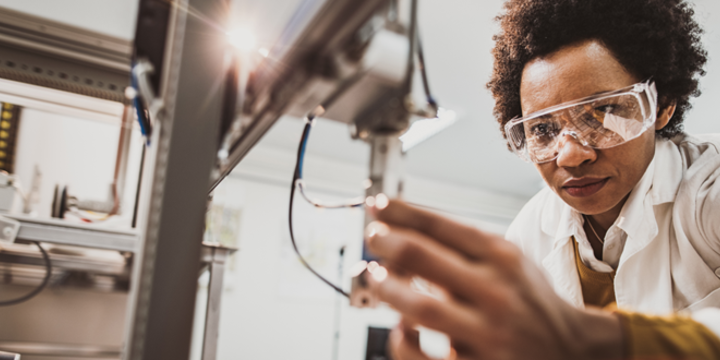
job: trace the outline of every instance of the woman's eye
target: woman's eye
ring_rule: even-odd
[[[616,108],[616,106],[614,105],[602,105],[600,106],[595,107],[595,108],[596,111],[606,113],[612,113]]]
[[[542,124],[537,124],[531,127],[531,131],[533,136],[539,137],[546,136],[551,132],[551,127],[549,124],[545,123],[540,123]]]

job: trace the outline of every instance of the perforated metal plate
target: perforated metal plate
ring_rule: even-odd
[[[129,41],[124,40],[36,17],[0,7],[0,77],[12,80],[119,102],[127,102],[124,96],[124,88],[130,84],[129,72],[132,47]]]

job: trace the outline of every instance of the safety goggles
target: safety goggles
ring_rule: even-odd
[[[657,93],[654,82],[647,81],[617,90],[602,93],[550,107],[520,118],[511,119],[505,126],[507,138],[513,151],[528,162],[543,163],[556,159],[559,154],[561,140],[568,135],[584,146],[600,149],[615,147],[638,137],[653,125],[656,119]]]

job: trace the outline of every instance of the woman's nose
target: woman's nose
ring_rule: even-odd
[[[567,131],[561,134],[558,144],[558,155],[556,162],[559,167],[576,167],[586,162],[593,162],[597,158],[597,154],[595,150],[589,146],[583,144],[575,132]]]

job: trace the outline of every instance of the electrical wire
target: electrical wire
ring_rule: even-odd
[[[313,274],[340,294],[349,298],[349,294],[314,270],[301,254],[298,247],[294,236],[293,219],[293,208],[295,193],[298,187],[303,198],[315,207],[333,209],[359,207],[365,202],[361,199],[342,204],[324,204],[309,198],[304,191],[303,176],[304,158],[310,131],[314,123],[315,118],[322,115],[329,106],[343,93],[363,76],[365,72],[359,72],[354,76],[343,82],[332,95],[305,118],[305,124],[297,152],[296,163],[291,184],[288,218],[290,237],[294,250],[302,264]],[[437,112],[437,104],[431,94],[426,72],[424,57],[417,28],[417,0],[412,0],[410,32],[409,36],[410,46],[406,78],[408,91],[412,76],[414,57],[416,50],[422,76],[423,84],[428,104]]]
[[[344,80],[330,96],[305,117],[305,124],[297,152],[296,163],[291,184],[288,218],[290,236],[293,247],[300,261],[307,269],[332,288],[339,293],[349,298],[349,294],[314,270],[301,254],[298,247],[294,236],[293,219],[293,208],[295,192],[299,186],[302,196],[312,204],[318,207],[326,207],[321,204],[312,201],[305,195],[301,185],[303,167],[304,163],[304,156],[310,131],[314,123],[316,117],[322,116],[327,108],[328,108],[348,89],[352,86],[365,75],[366,71],[360,71],[352,76]],[[353,203],[338,207],[352,207],[361,206],[362,204]]]
[[[349,294],[314,270],[301,254],[298,247],[294,236],[293,225],[293,207],[295,191],[297,187],[296,183],[301,177],[302,173],[303,157],[307,141],[314,117],[310,114],[306,119],[307,121],[304,128],[300,143],[298,148],[296,164],[291,186],[289,205],[289,213],[288,217],[290,236],[293,247],[300,261],[305,267],[322,281],[331,287],[340,294],[344,295],[345,297],[349,298]]]
[[[418,30],[417,35],[417,52],[420,71],[424,90],[428,104],[437,112],[438,105],[431,93],[430,87],[426,70],[424,55],[421,39]]]
[[[332,209],[349,208],[354,208],[363,206],[364,202],[364,198],[360,197],[349,202],[345,203],[332,204],[326,203],[321,202],[318,200],[313,199],[306,195],[305,191],[304,183],[301,178],[296,180],[296,184],[301,194],[306,201],[312,205],[318,208]]]
[[[150,145],[150,138],[152,131],[152,125],[149,112],[146,105],[147,105],[146,101],[152,101],[152,99],[143,99],[142,96],[140,84],[140,79],[138,79],[138,73],[142,72],[143,76],[146,75],[144,71],[140,71],[141,64],[137,64],[133,63],[132,70],[130,73],[131,77],[131,86],[135,91],[135,96],[132,100],[133,105],[136,110],[136,113],[140,127],[141,133],[145,138],[147,147]]]
[[[45,289],[49,282],[50,278],[52,274],[52,266],[51,261],[48,254],[38,241],[34,241],[35,245],[39,248],[45,262],[46,272],[45,276],[39,286],[27,294],[18,298],[10,300],[0,301],[0,306],[9,306],[18,304],[27,301],[31,299]]]
[[[301,143],[298,154],[297,164],[297,177],[293,180],[293,184],[299,189],[301,194],[306,201],[316,207],[321,208],[335,209],[359,207],[364,204],[364,199],[360,198],[346,203],[333,204],[321,203],[320,201],[312,199],[305,193],[304,189],[305,189],[302,175],[306,146],[311,126],[313,121],[306,118],[306,127],[308,128],[307,132],[303,132],[303,138],[301,139]]]

